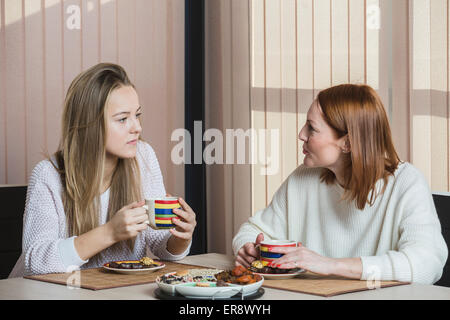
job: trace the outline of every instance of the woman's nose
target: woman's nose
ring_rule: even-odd
[[[306,130],[305,127],[307,126],[303,126],[303,127],[299,133],[299,135],[298,136],[301,141],[307,142],[308,139],[306,134],[305,131]]]
[[[142,128],[141,125],[140,120],[139,118],[135,118],[133,122],[133,125],[131,129],[133,132],[140,133],[142,132]]]

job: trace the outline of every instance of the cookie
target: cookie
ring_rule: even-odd
[[[195,284],[197,285],[195,286],[200,287],[210,287],[210,283],[204,282],[199,282]]]
[[[189,274],[189,270],[183,270],[178,272],[177,271],[176,275],[181,277],[185,276]]]

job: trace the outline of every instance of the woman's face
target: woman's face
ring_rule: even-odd
[[[304,165],[308,167],[322,167],[327,168],[335,172],[339,169],[339,164],[341,163],[343,152],[349,152],[345,142],[346,136],[337,139],[337,136],[334,129],[328,125],[323,116],[323,113],[316,99],[311,106],[307,114],[307,119],[306,123],[301,130],[298,138],[304,142],[303,149],[303,153],[305,154]]]
[[[140,122],[141,110],[138,95],[132,86],[123,86],[111,92],[106,105],[106,118],[107,128],[106,151],[107,157],[132,158],[136,156],[136,152],[138,139],[142,130]]]

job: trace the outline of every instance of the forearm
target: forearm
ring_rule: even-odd
[[[186,251],[191,242],[191,239],[188,240],[175,237],[172,235],[167,242],[167,251],[173,255],[177,255],[181,254]]]
[[[362,262],[360,258],[341,258],[339,259],[334,259],[334,265],[332,275],[340,276],[352,279],[359,279],[360,281],[363,269]]]
[[[87,260],[94,256],[105,249],[113,245],[117,241],[115,241],[109,226],[108,224],[105,224],[75,238],[74,243],[75,248],[79,256],[83,260]]]

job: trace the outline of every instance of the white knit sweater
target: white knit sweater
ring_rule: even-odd
[[[290,175],[275,194],[270,205],[265,209],[258,212],[243,225],[233,240],[233,249],[235,254],[246,242],[254,242],[258,233],[263,232],[266,239],[288,239],[302,242],[304,246],[324,256],[335,258],[346,258],[361,257],[363,268],[361,280],[393,280],[432,284],[440,279],[448,254],[447,246],[442,236],[441,229],[429,187],[422,174],[409,163],[401,163],[393,176],[390,177],[385,192],[377,198],[373,206],[368,205],[362,210],[357,209],[354,201],[341,200],[344,189],[337,184],[330,185],[320,182],[321,169],[313,169],[300,166]],[[383,184],[381,179],[376,187],[381,188]]]
[[[165,260],[175,260],[183,258],[188,254],[190,247],[182,254],[176,256],[167,251],[166,246],[171,234],[168,230],[154,230],[149,228],[139,234],[135,242],[134,250],[132,251],[122,242],[118,248],[114,246],[106,249],[88,261],[81,260],[74,246],[74,237],[69,238],[66,226],[66,219],[62,199],[62,186],[59,174],[48,159],[39,163],[34,169],[29,180],[23,226],[23,243],[22,254],[9,277],[18,277],[26,275],[53,273],[62,273],[72,271],[74,267],[82,269],[99,267],[108,262],[122,260],[139,260],[149,252],[145,251],[148,247],[153,255]],[[162,174],[154,150],[146,143],[140,141],[137,146],[137,159],[141,173],[143,193],[144,198],[160,197],[166,195]],[[109,199],[109,189],[101,197],[101,207],[100,224],[106,224]]]

